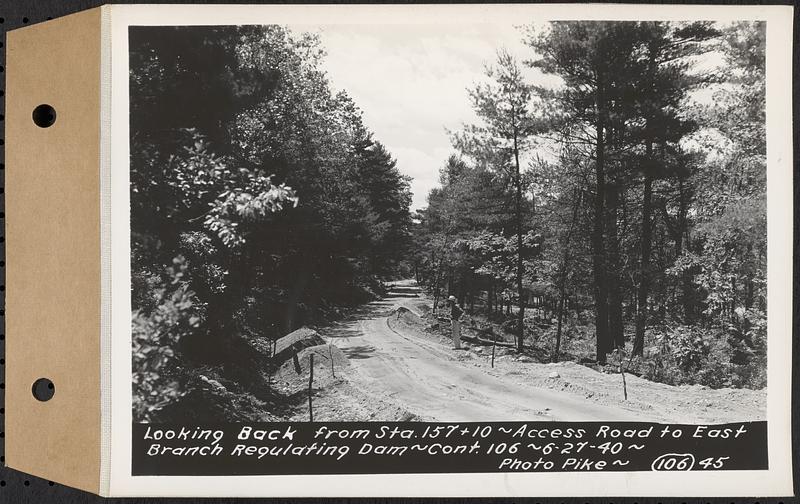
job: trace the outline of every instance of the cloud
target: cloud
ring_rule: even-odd
[[[398,168],[413,179],[411,185],[413,196],[412,208],[417,209],[427,205],[427,196],[431,189],[438,185],[439,171],[452,150],[449,146],[438,147],[429,151],[412,147],[401,146],[392,151],[398,162]]]

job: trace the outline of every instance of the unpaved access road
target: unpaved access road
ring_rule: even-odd
[[[493,376],[480,368],[463,363],[454,357],[457,352],[442,344],[410,332],[399,332],[390,327],[388,319],[397,307],[405,305],[411,298],[416,298],[417,288],[411,281],[396,284],[387,298],[369,304],[354,317],[324,331],[324,336],[346,354],[353,368],[350,381],[362,391],[397,404],[426,420],[451,421],[497,421],[530,420],[589,421],[593,420],[616,421],[658,421],[646,413],[620,409],[599,404],[568,393],[521,385],[499,376]]]

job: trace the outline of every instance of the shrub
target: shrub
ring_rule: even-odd
[[[667,343],[672,350],[672,354],[678,367],[685,372],[695,371],[702,367],[710,352],[710,345],[703,337],[698,328],[690,326],[678,325],[667,334],[668,341]]]
[[[179,340],[193,331],[200,323],[194,293],[188,290],[187,284],[183,279],[186,269],[186,261],[180,256],[173,259],[173,265],[167,268],[160,288],[154,288],[152,308],[148,311],[141,309],[134,311],[132,315],[133,377],[133,415],[135,421],[150,421],[163,407],[182,396],[181,386],[175,372],[175,349]]]
[[[635,360],[635,368],[647,379],[673,385],[688,384],[698,384],[714,388],[726,387],[759,389],[766,386],[766,359],[765,344],[758,337],[755,345],[746,347],[733,344],[741,340],[731,336],[729,327],[705,328],[681,325],[659,331],[652,331],[658,344],[646,359]],[[740,361],[743,352],[747,353],[746,361]]]

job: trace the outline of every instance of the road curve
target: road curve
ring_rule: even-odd
[[[386,398],[426,420],[451,421],[557,421],[656,421],[641,414],[600,405],[570,394],[531,386],[523,386],[489,374],[479,368],[454,359],[454,351],[432,340],[412,334],[398,332],[389,326],[388,319],[394,309],[415,294],[416,287],[405,282],[386,298],[368,305],[356,315],[324,331],[324,335],[346,354],[354,370],[350,378],[351,382],[362,390],[378,397]]]

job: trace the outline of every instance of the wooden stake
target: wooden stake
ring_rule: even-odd
[[[315,354],[311,353],[310,358],[310,369],[308,391],[309,417],[309,421],[313,423],[313,416],[312,393],[313,378],[314,368],[314,355]]]
[[[331,367],[332,377],[335,378],[335,374],[334,363],[332,353],[332,347],[329,343],[329,354],[331,363]]]
[[[497,336],[492,329],[493,341],[492,348],[492,352],[491,367],[494,368],[495,356],[496,340]]]
[[[623,384],[624,400],[628,400],[626,383],[625,373],[622,365],[620,365],[620,372],[622,376]]]
[[[625,375],[625,366],[623,365],[622,358],[620,358],[620,372],[622,375],[623,383],[624,401],[628,399],[626,382]],[[632,362],[633,357],[633,353],[631,352],[628,362],[627,368],[629,368]]]

